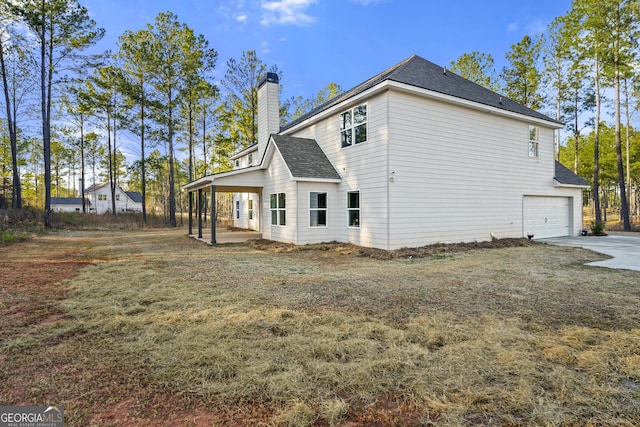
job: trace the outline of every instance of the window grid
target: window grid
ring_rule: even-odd
[[[342,149],[356,144],[359,144],[367,141],[367,104],[361,104],[345,112],[340,115],[340,136]]]
[[[538,157],[539,153],[539,132],[538,127],[534,126],[529,126],[529,157]]]
[[[348,222],[348,227],[358,228],[361,226],[360,215],[360,191],[348,191],[347,194],[347,200]]]
[[[309,227],[327,227],[327,192],[310,192],[309,217]]]
[[[282,226],[286,225],[286,193],[274,193],[270,195],[271,222],[271,225]]]

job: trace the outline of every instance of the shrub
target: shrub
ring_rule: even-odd
[[[604,234],[605,224],[602,220],[597,220],[591,223],[591,230],[592,234],[597,235],[602,235]]]
[[[10,244],[14,242],[16,237],[11,231],[5,230],[6,231],[2,231],[1,236],[2,237],[0,241],[1,244]]]

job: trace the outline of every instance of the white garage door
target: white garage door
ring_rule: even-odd
[[[563,197],[554,197],[524,196],[523,205],[524,235],[533,234],[535,239],[542,238],[568,236],[570,235],[570,202],[569,198]]]

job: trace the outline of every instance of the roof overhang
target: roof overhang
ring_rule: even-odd
[[[427,98],[439,100],[448,103],[462,106],[479,111],[528,122],[555,129],[559,129],[564,128],[564,124],[555,121],[551,119],[547,120],[503,109],[453,96],[427,89],[420,88],[403,83],[392,81],[386,81],[390,89],[394,89],[403,92],[418,94]]]
[[[510,111],[438,92],[391,80],[385,80],[372,87],[364,91],[342,101],[318,113],[295,125],[282,131],[281,134],[286,135],[294,133],[299,130],[307,127],[322,120],[328,116],[344,110],[360,103],[364,100],[370,98],[375,95],[391,90],[396,90],[402,92],[425,97],[487,113],[519,120],[539,125],[547,128],[558,129],[564,128],[564,124],[551,119],[547,120]]]
[[[591,185],[584,185],[570,184],[562,183],[556,179],[554,177],[554,187],[572,188],[581,189],[589,189]]]
[[[258,192],[264,185],[264,170],[257,166],[206,176],[187,184],[182,188],[188,192],[199,190],[210,191],[212,186],[215,186],[215,192]]]

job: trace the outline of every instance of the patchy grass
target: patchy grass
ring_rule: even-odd
[[[543,245],[519,240],[492,245],[450,245],[389,253],[333,243],[299,248],[256,240],[248,245],[204,246],[176,231],[76,232],[44,237],[0,249],[0,275],[10,278],[0,284],[0,401],[4,404],[64,404],[69,425],[347,425],[351,426],[460,425],[637,425],[640,421],[640,273],[585,267],[600,256],[584,250]]]

